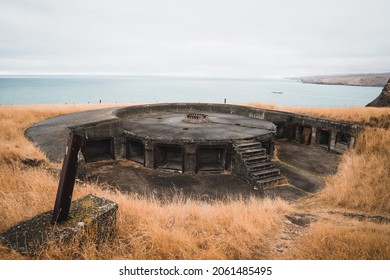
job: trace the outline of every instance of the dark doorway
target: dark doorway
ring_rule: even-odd
[[[180,146],[157,145],[156,145],[155,147],[155,151],[154,155],[155,159],[155,167],[165,169],[175,170],[179,171],[183,171],[183,148]]]
[[[275,138],[277,139],[286,138],[286,123],[284,122],[280,122],[282,123],[275,123],[276,127],[276,131]]]
[[[83,148],[82,147],[82,152],[84,156],[86,162],[91,162],[105,160],[110,160],[115,159],[114,150],[113,139],[111,138],[106,138],[104,139],[95,139],[87,140]]]
[[[336,143],[339,144],[349,146],[350,141],[351,137],[351,135],[347,133],[339,132],[337,132],[336,137]]]
[[[197,157],[197,171],[217,171],[221,172],[225,169],[226,157],[226,148],[224,147],[206,146],[202,146],[198,148]]]
[[[351,140],[351,135],[347,133],[341,132],[337,132],[336,137],[336,141],[335,146],[339,151],[343,151],[347,150],[350,146]]]
[[[308,145],[311,143],[311,139],[312,129],[310,126],[299,125],[297,124],[295,128],[295,140],[302,144]]]
[[[132,139],[128,139],[127,142],[127,158],[136,162],[143,164],[145,163],[145,149],[144,144],[140,141],[139,141]]]
[[[330,142],[331,138],[331,132],[328,130],[322,129],[318,129],[317,127],[317,145],[318,145],[327,149],[329,149]]]

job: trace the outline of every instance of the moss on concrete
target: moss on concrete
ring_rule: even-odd
[[[6,245],[25,255],[33,255],[42,249],[48,244],[53,242],[57,243],[61,242],[68,241],[74,238],[90,238],[100,243],[113,238],[115,234],[116,220],[116,214],[118,207],[116,203],[109,200],[91,195],[88,195],[78,200],[72,202],[68,220],[54,225],[51,224],[52,211],[45,212],[34,217],[29,220],[20,223],[8,229],[0,235],[0,241]]]

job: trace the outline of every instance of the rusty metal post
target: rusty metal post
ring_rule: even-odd
[[[66,149],[62,168],[60,178],[53,214],[51,222],[53,224],[66,220],[67,220],[69,213],[73,191],[77,170],[78,153],[82,145],[84,138],[71,132],[69,135]]]

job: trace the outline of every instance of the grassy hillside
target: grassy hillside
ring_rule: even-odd
[[[368,130],[360,136],[356,148],[344,154],[337,173],[326,179],[326,188],[316,195],[294,204],[279,200],[253,198],[247,201],[232,200],[210,204],[198,201],[185,200],[178,196],[174,202],[162,203],[158,200],[128,195],[93,184],[75,185],[74,200],[89,193],[113,200],[119,204],[117,227],[118,234],[113,244],[96,247],[92,242],[80,247],[76,244],[53,245],[39,253],[37,259],[296,259],[390,259],[390,224],[378,223],[371,219],[360,220],[344,215],[344,213],[360,214],[369,217],[376,215],[390,217],[390,171],[388,167],[390,136],[387,126],[390,109],[365,108],[345,109],[330,109],[274,108],[366,124]],[[88,109],[96,106],[69,105],[43,106],[0,106],[0,162],[0,207],[3,213],[0,217],[0,231],[35,215],[53,208],[58,182],[58,173],[61,166],[48,161],[43,153],[23,136],[24,129],[32,124],[56,115]],[[309,215],[314,218],[308,227],[301,227],[291,223],[286,217],[294,214]],[[0,245],[0,259],[24,259],[18,253]]]

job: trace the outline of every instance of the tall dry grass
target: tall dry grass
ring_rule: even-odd
[[[326,183],[326,187],[318,196],[314,201],[317,203],[363,211],[377,212],[386,214],[390,213],[390,169],[389,165],[390,155],[390,130],[375,128],[367,128],[359,137],[355,149],[343,155],[337,173],[327,178]]]
[[[233,200],[211,204],[198,201],[185,200],[179,197],[172,203],[163,203],[159,200],[142,198],[104,189],[92,184],[77,185],[74,191],[74,200],[90,193],[113,200],[119,204],[117,225],[119,233],[113,243],[97,247],[92,242],[80,247],[75,243],[64,244],[60,246],[53,244],[35,257],[39,259],[247,259],[266,258],[272,247],[275,231],[280,231],[283,225],[282,216],[291,209],[287,202],[279,200],[260,200],[253,198],[247,201]],[[0,216],[0,232],[17,223],[53,208],[58,183],[58,178],[55,171],[59,171],[60,166],[49,163],[41,152],[31,143],[24,138],[23,132],[26,127],[41,120],[60,114],[85,109],[85,106],[41,106],[32,108],[20,106],[2,106],[0,115],[1,121],[0,127],[6,132],[0,135],[0,207],[4,214]],[[0,259],[13,259],[26,258],[0,245]],[[41,161],[39,165],[34,167],[22,163],[25,158]]]
[[[232,200],[226,203],[219,202],[214,204],[209,204],[197,201],[177,201],[173,203],[162,205],[157,201],[150,201],[142,199],[131,199],[129,204],[127,198],[126,203],[122,203],[122,211],[120,215],[120,236],[126,240],[131,241],[130,252],[126,248],[120,255],[127,258],[144,259],[251,259],[266,258],[272,247],[273,234],[282,228],[281,216],[290,208],[285,202],[266,199],[262,201],[255,199],[246,202],[242,201]]]
[[[389,235],[390,229],[390,224],[376,224],[368,221],[364,222],[346,220],[334,217],[316,224],[309,228],[307,233],[297,240],[283,258],[290,259],[333,260],[388,260],[390,256],[390,239]]]
[[[363,125],[367,125],[375,127],[390,128],[390,108],[360,107],[336,108],[316,108],[296,107],[292,107],[271,105],[256,103],[251,103],[250,106],[257,108],[261,108],[277,110],[312,116],[322,118],[353,123],[355,123]]]

